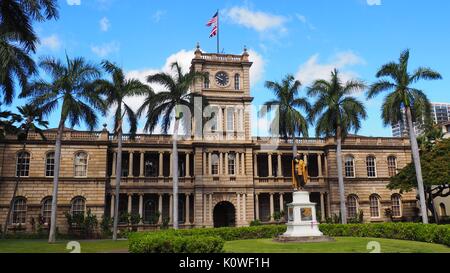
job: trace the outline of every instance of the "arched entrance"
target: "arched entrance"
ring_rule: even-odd
[[[235,225],[235,208],[232,203],[231,203],[227,201],[224,201],[219,203],[214,207],[213,216],[214,223],[214,227],[218,228],[219,227],[234,227]]]

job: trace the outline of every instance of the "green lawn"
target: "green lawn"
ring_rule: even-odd
[[[274,242],[270,239],[231,241],[225,243],[225,251],[229,253],[368,253],[367,246],[368,242],[375,241],[380,243],[382,253],[450,253],[450,248],[443,245],[433,244],[418,242],[397,240],[368,238],[338,237],[335,242],[313,243],[280,243]],[[61,241],[55,244],[49,244],[43,240],[0,240],[0,253],[68,253],[72,251],[66,249],[67,241]],[[120,240],[116,242],[109,240],[94,240],[92,241],[80,241],[82,253],[102,253],[127,252],[128,246],[128,241],[124,240]]]
[[[335,242],[309,243],[283,243],[273,242],[272,239],[247,240],[226,242],[224,251],[231,253],[368,253],[372,251],[367,249],[367,244],[372,241],[379,242],[381,247],[381,253],[450,253],[450,248],[446,246],[442,245],[418,242],[386,239],[370,238],[338,237]]]
[[[65,248],[69,241],[59,241],[55,244],[49,244],[44,240],[0,240],[0,253],[69,253],[72,251]],[[127,252],[128,248],[128,240],[119,240],[115,242],[111,240],[97,240],[85,241],[81,240],[77,242],[79,242],[81,246],[81,253],[99,253],[122,252]]]

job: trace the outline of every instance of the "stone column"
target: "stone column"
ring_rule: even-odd
[[[225,175],[229,175],[229,162],[228,158],[229,154],[228,151],[226,154],[225,152],[225,156],[224,163],[225,161],[224,168],[224,173]]]
[[[133,173],[133,160],[134,156],[132,155],[134,155],[133,151],[130,151],[129,154],[129,166],[128,170],[129,168],[128,173],[129,173],[128,177],[132,177],[134,176]]]
[[[212,209],[213,211],[212,204],[213,194],[210,194],[209,197],[209,221],[212,222],[213,220],[213,214]]]
[[[235,156],[235,173],[236,175],[240,175],[241,174],[240,167],[240,153],[236,153]]]
[[[304,154],[303,158],[304,156],[304,161],[307,166],[308,162],[308,154]]]
[[[279,200],[280,208],[280,212],[284,211],[284,193],[280,193],[279,196],[280,196]]]
[[[112,177],[115,177],[116,175],[116,167],[117,153],[115,152],[113,152],[113,156],[112,171]]]
[[[203,223],[205,224],[207,221],[207,194],[203,194]]]
[[[212,160],[212,154],[210,153],[208,153],[208,174],[211,175],[212,175],[212,163],[211,158]]]
[[[254,176],[257,177],[258,177],[258,173],[257,160],[258,162],[257,158],[257,154],[254,154]]]
[[[256,220],[259,220],[260,219],[259,210],[259,193],[256,193],[255,195],[255,199],[256,203],[255,201],[256,205],[255,203]]]
[[[163,200],[163,196],[162,194],[158,194],[158,207],[159,217],[158,222],[161,223],[162,223],[162,216]]]
[[[322,155],[320,154],[317,155],[318,167],[318,171],[319,177],[323,177],[322,168]]]
[[[207,174],[207,164],[206,166],[207,160],[207,156],[206,152],[203,152],[203,157],[202,159],[203,163],[203,167],[202,174],[205,175]]]
[[[185,213],[186,211],[185,220],[185,224],[190,224],[190,195],[191,194],[187,193],[185,195]]]
[[[245,165],[245,156],[246,156],[245,152],[241,154],[242,158],[241,163],[242,167],[241,165],[242,172],[242,175],[245,175],[246,174]]]
[[[174,195],[170,194],[169,203],[169,218],[170,218],[169,222],[172,223],[173,223],[173,196]]]
[[[269,153],[268,156],[268,175],[269,177],[273,177],[272,161],[272,154]]]
[[[141,220],[140,219],[140,224],[144,223],[143,222],[144,211],[143,200],[144,194],[140,193],[139,196],[139,213]]]
[[[222,175],[223,173],[223,153],[219,153],[219,175]]]
[[[321,221],[325,221],[325,210],[324,197],[324,193],[322,192],[320,192],[320,198],[321,214]]]
[[[328,193],[330,192],[326,193],[327,207],[327,209],[329,217],[331,216],[331,206],[330,193]]]
[[[111,194],[111,200],[110,215],[112,219],[114,217],[115,207],[115,195],[113,194]]]
[[[241,195],[240,193],[237,193],[237,223],[240,223],[241,217],[241,207],[240,203]]]
[[[145,152],[142,152],[141,150],[140,155],[140,177],[143,178],[145,176],[144,169]]]
[[[279,177],[283,177],[282,170],[282,159],[281,154],[278,154],[277,161],[278,168],[277,175]]]
[[[242,197],[243,197],[242,204],[243,202],[243,220],[245,224],[247,224],[246,221],[247,223],[246,216],[246,193],[244,193]]]
[[[129,192],[128,197],[128,210],[127,210],[129,214],[132,212],[132,200],[133,194],[130,194]]]
[[[186,177],[190,177],[190,154],[188,153],[186,153],[186,165],[185,163],[186,167]]]
[[[159,155],[159,160],[158,164],[159,162],[158,170],[159,174],[158,175],[159,177],[163,177],[163,152],[160,152]]]
[[[270,221],[274,221],[273,215],[274,213],[274,194],[272,193],[270,193]]]
[[[325,176],[328,176],[328,168],[327,161],[327,157],[328,156],[324,155],[324,162]]]

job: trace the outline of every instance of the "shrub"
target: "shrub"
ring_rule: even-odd
[[[345,225],[337,224],[321,224],[320,229],[324,234],[324,235],[337,237],[340,236],[365,237],[383,238],[404,240],[408,240],[442,244],[450,246],[450,225],[442,225],[428,224],[426,225],[418,223],[377,223],[375,224],[349,224]]]
[[[94,237],[94,233],[98,225],[98,221],[96,215],[92,214],[90,208],[85,215],[83,214],[77,214],[73,215],[67,212],[65,214],[69,228],[69,235],[74,236],[79,236],[83,238],[90,238]]]
[[[213,236],[184,236],[171,232],[156,232],[154,233],[147,233],[143,236],[130,236],[129,241],[129,251],[132,253],[219,253],[223,252],[224,240]]]
[[[259,219],[255,219],[257,220],[254,220],[250,222],[250,226],[261,226],[262,224],[262,223]]]

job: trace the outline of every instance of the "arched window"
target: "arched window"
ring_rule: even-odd
[[[74,169],[75,167],[75,177],[86,177],[87,175],[87,154],[83,152],[80,152],[75,155]]]
[[[156,211],[157,211],[155,202],[153,200],[149,200],[145,203],[144,210],[144,222],[154,224],[156,224],[158,219],[155,219]]]
[[[17,154],[16,169],[16,176],[21,177],[27,177],[29,176],[30,158],[30,154],[27,152],[21,152]]]
[[[376,194],[372,194],[369,199],[370,203],[370,214],[372,218],[379,218],[380,216],[380,202],[379,198]]]
[[[204,87],[205,89],[209,89],[210,87],[209,73],[205,73],[204,82],[203,80]]]
[[[15,224],[26,224],[26,218],[27,208],[26,199],[23,197],[16,197],[13,203],[12,216],[12,223]]]
[[[345,157],[345,176],[348,177],[355,177],[354,159],[354,157],[350,155],[349,155]]]
[[[395,217],[401,217],[402,215],[402,211],[401,196],[398,194],[394,194],[391,196],[392,208],[392,215]]]
[[[47,197],[43,199],[42,204],[41,214],[45,224],[49,224],[51,220],[52,201],[52,197]]]
[[[234,153],[229,153],[228,156],[228,174],[231,175],[235,175],[236,163],[236,154]]]
[[[347,198],[347,217],[350,218],[354,218],[357,216],[358,206],[358,201],[357,196],[353,195],[349,195]]]
[[[374,156],[368,156],[366,159],[367,173],[368,177],[375,177],[377,176],[376,171],[376,160]]]
[[[389,156],[387,162],[388,160],[388,173],[390,177],[395,176],[397,173],[397,166],[396,157],[394,156]]]
[[[214,152],[211,156],[211,169],[212,175],[218,175],[219,173],[219,154],[215,153]]]
[[[48,177],[52,177],[54,176],[55,158],[55,153],[53,152],[49,152],[48,154],[47,152],[46,158],[45,175]]]
[[[440,203],[440,213],[441,217],[445,217],[447,216],[446,207],[444,203]]]
[[[71,208],[71,212],[73,216],[78,215],[84,215],[85,211],[85,199],[82,197],[77,197],[73,199]]]
[[[234,81],[235,79],[235,90],[240,90],[240,76],[239,74],[235,74]]]

